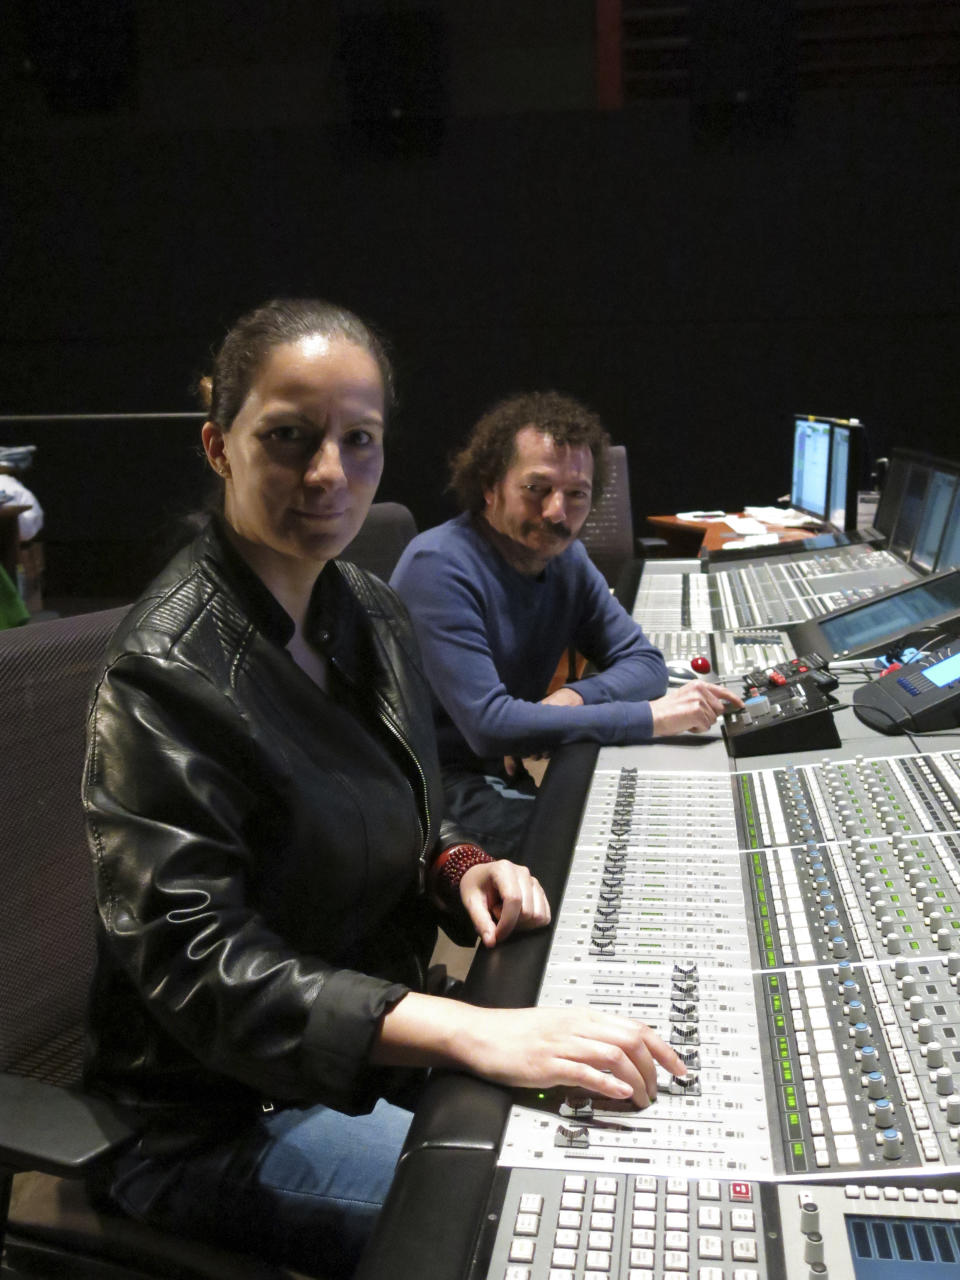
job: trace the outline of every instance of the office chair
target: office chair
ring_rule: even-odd
[[[96,1277],[101,1280],[291,1280],[297,1273],[264,1262],[173,1236],[93,1208],[81,1178],[95,1162],[135,1136],[136,1120],[122,1109],[83,1093],[80,1082],[87,991],[94,960],[94,893],[80,799],[87,699],[106,644],[124,608],[26,625],[0,634],[0,822],[0,1247],[5,1243],[0,1271],[4,1277]],[[13,1174],[20,1177],[10,1211]]]
[[[372,505],[362,527],[353,541],[341,553],[341,557],[373,573],[386,582],[389,578],[405,547],[418,531],[412,514],[406,506],[392,502],[380,502]]]

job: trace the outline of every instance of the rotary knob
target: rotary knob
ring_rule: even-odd
[[[886,949],[888,954],[893,955],[900,954],[902,947],[902,941],[901,936],[895,933],[889,933],[884,940]]]
[[[954,952],[950,952],[946,958],[947,971],[949,975],[954,976],[960,973],[960,953]]]
[[[944,914],[939,910],[932,910],[927,918],[927,924],[932,934],[936,937],[939,931],[944,925]]]
[[[862,1002],[858,999],[852,999],[849,1003],[847,1009],[847,1016],[849,1021],[854,1024],[860,1021],[864,1016],[865,1012],[865,1008]]]
[[[868,1097],[875,1100],[885,1097],[885,1078],[879,1070],[869,1072],[866,1078],[867,1082],[867,1089]]]
[[[945,1103],[945,1110],[947,1123],[951,1125],[956,1125],[960,1124],[960,1095],[954,1093],[946,1098]]]
[[[824,1264],[824,1248],[823,1237],[819,1231],[813,1231],[806,1234],[804,1245],[804,1261],[810,1264]]]
[[[938,950],[948,952],[953,943],[953,931],[947,927],[942,927],[937,931],[935,939],[937,944]]]
[[[835,935],[830,941],[829,945],[833,956],[840,958],[845,957],[848,952],[848,943],[845,937],[841,935]]]
[[[894,965],[894,973],[896,978],[901,982],[909,973],[910,962],[907,958],[897,959]]]
[[[853,1029],[855,1046],[862,1047],[869,1043],[872,1034],[870,1026],[864,1021],[855,1022]]]
[[[864,1074],[869,1078],[870,1074],[877,1068],[878,1061],[877,1051],[874,1045],[867,1044],[861,1051],[861,1067]]]
[[[912,1021],[918,1022],[924,1015],[925,1011],[923,998],[918,995],[912,995],[907,1004],[908,1013]]]
[[[904,1147],[902,1135],[896,1129],[891,1127],[882,1133],[882,1153],[885,1159],[896,1159],[902,1156]]]
[[[891,1127],[894,1111],[893,1104],[889,1098],[885,1097],[875,1100],[874,1118],[875,1126],[880,1129],[885,1129]]]
[[[845,1003],[848,1003],[859,994],[859,984],[851,978],[846,978],[840,985],[839,992]]]
[[[919,1020],[917,1024],[917,1031],[918,1039],[921,1044],[929,1044],[933,1038],[933,1025],[930,1019],[924,1017]]]
[[[901,980],[900,984],[903,997],[906,1003],[916,994],[917,988],[917,980],[915,976],[907,974]]]
[[[945,1097],[951,1096],[954,1092],[952,1073],[949,1067],[943,1066],[936,1071],[935,1083],[938,1095]]]
[[[934,1040],[929,1043],[926,1052],[926,1062],[929,1069],[933,1070],[942,1067],[944,1060],[943,1047],[939,1042]]]

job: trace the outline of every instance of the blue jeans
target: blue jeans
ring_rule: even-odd
[[[122,1156],[115,1166],[109,1198],[122,1212],[162,1229],[268,1259],[331,1279],[352,1276],[385,1198],[413,1114],[381,1099],[371,1114],[351,1117],[319,1105],[308,1109],[289,1108],[262,1115],[240,1136],[210,1144],[177,1158],[145,1158],[137,1149]]]
[[[533,805],[537,792],[534,782],[524,770],[516,780],[454,766],[445,766],[442,771],[446,817],[458,825],[468,838],[482,847],[493,857],[519,861],[524,836],[533,813]]]

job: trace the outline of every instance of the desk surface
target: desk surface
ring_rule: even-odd
[[[736,533],[724,520],[703,521],[683,520],[674,515],[656,515],[646,517],[648,523],[666,534],[676,533],[685,539],[702,535],[698,554],[702,555],[719,549],[731,540],[744,536]],[[771,534],[776,534],[785,547],[791,542],[801,541],[816,535],[816,529],[770,525],[766,527]]]

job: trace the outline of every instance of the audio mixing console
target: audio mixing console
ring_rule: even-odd
[[[725,773],[675,773],[598,767],[590,786],[540,992],[541,1005],[601,1008],[647,1021],[669,1039],[688,1065],[687,1077],[662,1080],[658,1099],[645,1111],[561,1091],[519,1096],[509,1112],[478,1275],[504,1280],[652,1280],[830,1276],[936,1279],[960,1274],[960,1211],[954,1181],[960,1169],[960,751]]]
[[[779,627],[820,617],[846,606],[917,579],[918,574],[889,552],[858,545],[738,567],[719,567],[703,574],[699,562],[663,562],[664,566],[646,565],[634,602],[632,616],[648,630],[661,631],[697,630],[705,632],[726,632],[748,629]]]

